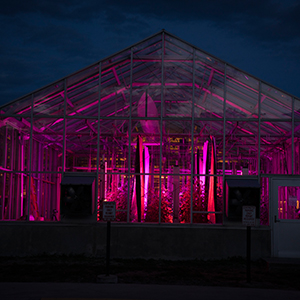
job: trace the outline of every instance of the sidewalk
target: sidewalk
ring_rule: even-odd
[[[175,300],[179,299],[196,300],[202,299],[217,300],[231,300],[235,299],[252,300],[261,300],[265,299],[280,300],[284,299],[293,300],[300,300],[300,291],[268,289],[245,288],[220,287],[169,285],[121,284],[107,284],[85,283],[2,283],[0,285],[0,300],[29,300],[76,299],[95,299],[138,299],[161,300]]]

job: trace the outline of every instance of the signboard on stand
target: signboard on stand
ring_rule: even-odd
[[[114,201],[104,201],[103,204],[103,220],[106,221],[114,221],[116,216],[116,202]]]
[[[254,206],[243,206],[242,224],[246,226],[255,226],[256,212],[256,207]]]

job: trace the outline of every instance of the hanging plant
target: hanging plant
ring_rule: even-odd
[[[119,186],[121,187],[114,186],[112,189],[112,191],[108,192],[107,197],[107,201],[115,201],[116,203],[116,219],[114,220],[121,222],[126,222],[127,218],[127,186]]]
[[[154,192],[151,188],[148,192],[148,203],[147,207],[146,212],[145,222],[159,222],[159,198],[158,194]],[[162,189],[161,200],[161,222],[164,223],[172,223],[172,196],[170,192],[166,189]]]
[[[190,219],[191,189],[191,181],[189,180],[182,188],[179,199],[180,201],[180,206],[179,219],[181,223],[190,223]],[[205,201],[205,197],[202,183],[203,182],[196,178],[193,187],[193,211],[207,211],[207,202]],[[195,213],[193,215],[193,223],[206,223],[208,222],[207,218],[207,214]]]

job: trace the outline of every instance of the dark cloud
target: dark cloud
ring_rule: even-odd
[[[95,0],[85,1],[74,0],[46,1],[29,0],[25,1],[3,1],[0,12],[0,79],[0,104],[21,96],[80,69],[133,44],[164,28],[168,31],[214,55],[280,87],[300,96],[300,91],[296,83],[299,78],[298,71],[300,64],[300,4],[298,0],[226,0],[200,1],[188,0],[184,1],[174,0],[149,0],[137,1],[131,0],[99,1]]]
[[[65,20],[75,20],[88,21],[102,17],[109,23],[114,25],[107,29],[113,31],[115,27],[130,21],[129,15],[134,15],[145,16],[162,20],[174,20],[188,22],[196,20],[199,21],[209,21],[214,23],[218,26],[227,28],[248,35],[257,40],[264,41],[288,40],[300,35],[300,20],[299,16],[300,12],[300,5],[299,1],[293,0],[280,1],[270,0],[227,0],[201,1],[187,0],[183,2],[178,0],[146,0],[142,1],[130,0],[125,1],[121,0],[111,1],[112,0],[96,1],[98,0],[83,1],[73,0],[49,1],[27,0],[29,1],[13,0],[14,1],[5,1],[2,5],[0,14],[5,15],[13,16],[31,13],[38,14],[56,19]]]

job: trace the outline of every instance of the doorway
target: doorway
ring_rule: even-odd
[[[272,228],[272,257],[300,258],[300,182],[300,178],[273,178],[271,182],[271,217],[270,221]]]

